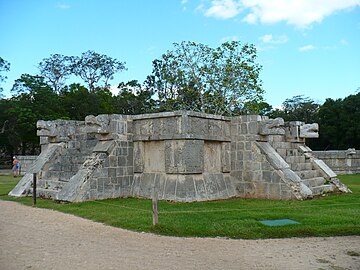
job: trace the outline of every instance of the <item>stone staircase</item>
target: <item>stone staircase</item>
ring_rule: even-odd
[[[57,156],[55,162],[50,165],[47,170],[42,171],[43,174],[38,175],[37,186],[37,196],[45,198],[54,199],[58,196],[56,196],[69,181],[78,171],[81,166],[85,161],[85,157],[81,158],[77,154],[79,153],[72,153],[75,155],[70,155],[67,151],[66,155],[61,155]]]
[[[336,187],[332,184],[327,184],[327,180],[323,176],[322,172],[314,167],[311,162],[310,159],[306,158],[304,154],[300,150],[296,149],[288,149],[284,158],[286,162],[290,165],[291,169],[299,176],[304,184],[309,187],[312,192],[314,196],[323,194],[329,192],[333,192]]]
[[[58,196],[56,196],[61,189],[62,191],[63,186],[68,183],[68,181],[52,180],[45,179],[41,179],[37,185],[37,196],[40,197],[45,198],[54,199]]]

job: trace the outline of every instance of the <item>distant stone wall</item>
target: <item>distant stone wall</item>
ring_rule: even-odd
[[[17,156],[17,158],[20,162],[21,166],[21,172],[19,173],[23,174],[27,173],[30,167],[35,161],[37,157],[38,156]]]
[[[341,150],[319,151],[313,151],[314,156],[315,156],[319,159],[323,160],[335,173],[340,174],[360,174],[360,150],[349,149],[347,150]]]

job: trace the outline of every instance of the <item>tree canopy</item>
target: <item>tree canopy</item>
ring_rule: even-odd
[[[71,72],[71,68],[72,56],[66,56],[59,54],[52,54],[49,58],[45,58],[39,63],[38,67],[42,76],[46,78],[48,82],[53,88],[55,92],[59,92],[65,84],[65,80],[70,76]]]
[[[199,43],[191,42],[174,43],[174,49],[162,55],[162,59],[157,59],[153,61],[153,70],[152,75],[147,78],[147,85],[153,88],[158,96],[161,110],[168,111],[181,109],[199,111],[207,113],[232,115],[241,110],[246,102],[257,102],[262,101],[264,91],[262,88],[262,83],[259,77],[261,66],[256,63],[256,49],[254,45],[250,44],[242,45],[237,41],[223,43],[217,48],[213,48]]]
[[[5,60],[1,57],[0,58],[0,83],[4,82],[7,78],[6,76],[1,73],[6,72],[10,70],[10,63]],[[0,96],[1,98],[1,93],[3,89],[0,84]]]
[[[102,80],[103,82],[102,88],[108,88],[109,86],[108,82],[113,79],[113,75],[118,72],[125,70],[125,63],[112,58],[106,55],[102,55],[93,51],[87,51],[79,57],[72,57],[71,71],[76,75],[83,79],[88,86],[89,91],[94,91],[98,83]]]
[[[250,44],[243,45],[239,42],[226,42],[215,48],[195,42],[174,43],[174,48],[163,54],[161,58],[153,61],[153,70],[142,84],[136,80],[125,82],[117,82],[119,93],[115,95],[109,91],[109,81],[113,78],[114,74],[125,70],[125,62],[88,50],[79,57],[54,54],[38,63],[39,75],[22,74],[15,82],[11,90],[12,98],[0,98],[0,152],[11,155],[20,153],[24,154],[37,153],[39,148],[39,140],[36,134],[36,121],[61,119],[82,120],[88,115],[109,114],[137,114],[177,110],[190,110],[223,115],[258,114],[267,115],[272,118],[281,117],[286,121],[298,120],[308,123],[319,122],[321,138],[307,141],[313,150],[360,148],[360,92],[338,100],[328,99],[321,105],[310,98],[299,95],[286,99],[280,109],[275,109],[263,100],[263,91],[260,76],[261,66],[256,63],[256,48]],[[9,71],[11,65],[0,56],[0,83],[7,79],[3,73]],[[83,81],[67,84],[70,76],[76,76]]]

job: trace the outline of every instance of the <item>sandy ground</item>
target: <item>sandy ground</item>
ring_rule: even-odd
[[[348,251],[360,253],[360,236],[321,238],[302,238],[259,240],[238,240],[202,238],[184,238],[157,236],[152,234],[131,232],[126,230],[111,227],[70,215],[54,211],[24,206],[15,202],[0,201],[0,269],[4,270],[17,269],[158,269],[285,269],[360,269],[360,256],[349,256]]]

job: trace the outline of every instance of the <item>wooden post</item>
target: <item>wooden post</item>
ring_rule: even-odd
[[[156,226],[154,225],[158,224],[158,196],[157,191],[154,191],[152,200],[152,204],[153,220],[153,225]]]
[[[36,207],[36,179],[37,181],[36,177],[36,173],[33,173],[33,206]]]

